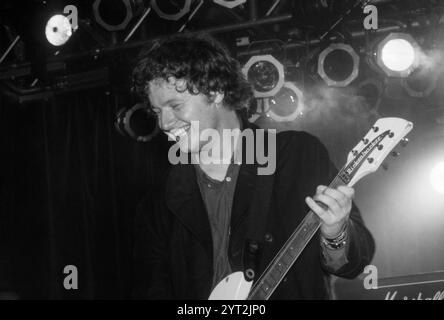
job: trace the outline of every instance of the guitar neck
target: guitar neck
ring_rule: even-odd
[[[303,220],[287,241],[283,247],[268,266],[260,278],[256,282],[251,291],[248,300],[268,300],[304,249],[316,233],[319,228],[321,223],[320,219],[313,211],[309,211]],[[331,189],[346,184],[344,181],[344,170],[341,170],[329,186]]]

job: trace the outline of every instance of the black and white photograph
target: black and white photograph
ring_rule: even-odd
[[[111,300],[176,301],[159,305],[177,319],[243,316],[255,319],[277,318],[272,300],[444,300],[444,0],[1,0],[0,13],[0,300]]]

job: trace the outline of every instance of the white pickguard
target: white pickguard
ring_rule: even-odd
[[[246,281],[243,272],[239,271],[231,274],[226,277],[221,281],[217,285],[213,290],[208,300],[245,300],[247,299],[252,286],[252,281]]]

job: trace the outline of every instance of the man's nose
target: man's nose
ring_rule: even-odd
[[[172,129],[173,128],[176,121],[176,118],[172,110],[168,110],[168,108],[163,108],[159,116],[159,121],[160,129],[164,131],[168,131]]]

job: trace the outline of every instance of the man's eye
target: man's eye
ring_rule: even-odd
[[[182,106],[182,104],[178,104],[171,107],[176,110],[181,108]]]

